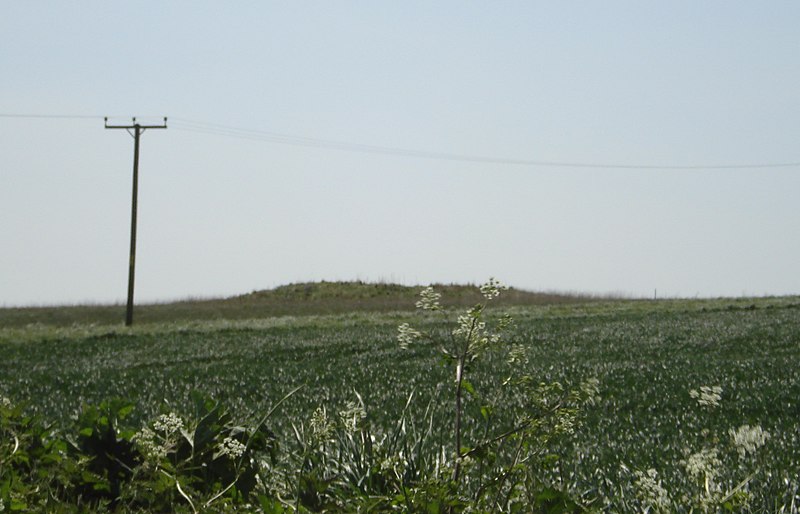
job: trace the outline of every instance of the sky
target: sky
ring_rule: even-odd
[[[227,296],[304,281],[357,280],[422,285],[432,283],[480,283],[491,276],[520,289],[652,297],[701,297],[800,294],[800,272],[800,3],[793,1],[535,1],[125,2],[2,2],[0,10],[0,306],[124,302],[127,292],[133,140],[124,130],[105,130],[103,117],[116,124],[158,123],[167,115],[167,130],[147,130],[141,136],[136,269],[136,302]]]

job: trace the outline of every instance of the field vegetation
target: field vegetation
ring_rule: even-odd
[[[324,282],[298,283],[227,298],[189,299],[171,302],[137,305],[135,311],[136,323],[165,323],[182,321],[245,320],[268,318],[279,316],[346,314],[353,312],[375,312],[412,311],[420,288],[387,283],[343,282]],[[51,306],[0,308],[0,327],[23,327],[33,324],[44,324],[50,326],[69,326],[75,324],[89,324],[116,325],[125,315],[125,305],[76,305],[72,306]],[[544,293],[510,289],[497,301],[498,305],[546,305],[579,303],[609,298],[582,294]],[[440,284],[435,287],[443,293],[443,305],[450,307],[469,307],[480,301],[481,296],[476,286],[448,284]]]
[[[798,297],[659,301],[587,298],[505,291],[490,300],[474,287],[441,286],[441,308],[414,309],[420,291],[386,284],[299,284],[227,300],[141,307],[134,328],[121,327],[122,308],[10,309],[0,310],[0,499],[4,508],[67,512],[89,510],[257,511],[578,512],[797,512],[800,489],[800,303]]]

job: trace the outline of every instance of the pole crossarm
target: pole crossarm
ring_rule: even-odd
[[[136,245],[137,219],[138,174],[140,136],[147,129],[167,129],[167,117],[163,118],[163,125],[144,125],[137,123],[136,118],[132,118],[133,125],[108,125],[108,117],[104,117],[104,125],[106,129],[124,129],[135,138],[132,185],[131,228],[127,303],[125,325],[131,327],[133,320],[135,263]]]
[[[167,117],[163,117],[163,124],[159,125],[144,125],[137,123],[135,116],[132,119],[133,125],[108,125],[108,117],[104,117],[104,128],[109,129],[134,129],[138,127],[140,129],[167,129]]]

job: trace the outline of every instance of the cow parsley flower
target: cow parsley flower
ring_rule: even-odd
[[[141,450],[144,455],[149,458],[155,460],[159,460],[167,455],[167,448],[157,440],[157,436],[155,432],[149,428],[144,428],[134,435],[133,440]]]
[[[658,477],[658,472],[654,469],[649,469],[645,472],[639,471],[635,471],[636,479],[634,483],[638,491],[639,497],[643,504],[657,512],[668,512],[672,504],[668,491],[662,486],[662,482]]]
[[[752,426],[745,424],[736,429],[730,429],[729,431],[741,459],[745,458],[749,454],[753,454],[762,446],[763,446],[770,437],[769,432],[763,430],[760,425]]]
[[[422,333],[417,330],[413,328],[407,323],[404,323],[398,326],[398,332],[397,339],[399,344],[402,349],[406,349],[414,342],[422,337]]]
[[[488,281],[480,286],[480,292],[487,300],[491,300],[498,297],[501,291],[509,289],[507,288],[509,287],[505,285],[496,280],[493,276]]]
[[[339,417],[344,428],[351,433],[355,432],[367,415],[365,410],[361,404],[352,401],[348,401],[345,408],[339,412]]]
[[[325,441],[331,438],[333,434],[334,428],[333,424],[330,420],[324,406],[320,406],[313,413],[309,421],[309,425],[312,437],[317,441]]]
[[[218,456],[226,456],[232,460],[240,458],[244,453],[246,449],[246,445],[235,439],[229,436],[225,437],[219,449]]]
[[[466,314],[458,316],[458,325],[452,332],[455,339],[466,342],[468,349],[471,354],[475,355],[481,352],[487,347],[491,345],[496,345],[500,340],[500,334],[491,334],[487,328],[486,322],[480,320],[481,311],[472,309]]]
[[[682,462],[689,476],[696,481],[703,485],[707,496],[720,491],[720,486],[714,481],[722,468],[722,463],[719,457],[717,449],[709,449],[707,448],[690,455]]]
[[[420,292],[420,300],[416,302],[416,307],[423,310],[429,310],[434,311],[440,309],[439,299],[441,298],[441,294],[435,291],[432,286],[428,286]]]
[[[153,423],[153,427],[157,430],[166,434],[177,432],[184,428],[183,421],[174,413],[160,415]]]
[[[465,338],[469,337],[471,341],[476,341],[482,338],[486,337],[486,323],[478,320],[479,313],[474,310],[470,310],[467,314],[459,315],[457,321],[457,326],[452,332],[455,337],[461,337]]]
[[[717,407],[721,398],[722,388],[719,386],[701,386],[699,391],[692,389],[689,394],[693,398],[702,406],[711,407]]]

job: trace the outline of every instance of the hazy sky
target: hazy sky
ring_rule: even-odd
[[[126,292],[133,140],[122,130],[104,130],[102,115],[124,124],[133,115],[152,122],[169,115],[169,129],[144,132],[141,146],[136,301],[239,294],[297,281],[354,279],[421,284],[432,282],[480,282],[491,276],[526,289],[669,296],[800,294],[800,167],[705,169],[659,169],[651,167],[742,165],[800,162],[800,2],[705,1],[487,2],[444,1],[324,2],[3,1],[0,16],[0,305],[124,301]],[[633,166],[579,167],[509,163],[505,160]],[[16,118],[8,114],[76,115],[94,118]],[[399,149],[386,153],[360,151],[361,145]],[[424,153],[456,155],[465,159],[426,158]],[[255,131],[228,131],[212,124]]]

